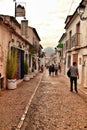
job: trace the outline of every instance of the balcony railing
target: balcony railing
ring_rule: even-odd
[[[66,41],[66,45],[65,46],[66,50],[69,49],[71,49],[71,39],[70,39]]]
[[[81,46],[80,45],[80,33],[77,33],[71,37],[71,47]]]
[[[74,47],[80,46],[80,40],[81,36],[80,35],[82,34],[79,33],[77,33],[73,35],[70,39],[66,41],[66,50],[70,49]]]

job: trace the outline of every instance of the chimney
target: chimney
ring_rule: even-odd
[[[28,34],[28,20],[21,20],[21,34],[27,38]]]

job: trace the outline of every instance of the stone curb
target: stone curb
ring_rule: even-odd
[[[87,96],[87,92],[86,91],[81,89],[80,87],[79,89],[80,91]]]
[[[79,91],[87,96],[87,91],[83,90],[79,85],[77,86]],[[69,78],[65,75],[64,74],[65,78],[67,78],[67,79]]]
[[[21,128],[23,124],[26,117],[26,115],[27,113],[33,98],[39,86],[41,81],[44,74],[44,72],[39,81],[39,82],[36,87],[31,97],[28,102],[28,103],[25,108],[23,115],[22,115],[20,120],[18,124],[16,129],[14,130],[21,130]],[[80,91],[87,96],[87,92],[86,92],[80,88],[79,89]]]
[[[31,97],[28,102],[28,103],[25,108],[23,115],[22,115],[20,120],[18,124],[16,129],[14,130],[21,130],[21,128],[23,124],[26,117],[26,115],[28,111],[30,105],[35,94],[39,86],[41,81],[44,74],[44,72],[39,81],[39,82],[36,87]]]

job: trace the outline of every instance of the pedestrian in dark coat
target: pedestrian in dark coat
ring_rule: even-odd
[[[72,93],[73,89],[73,85],[74,83],[74,88],[76,92],[78,92],[77,87],[77,78],[79,78],[79,74],[76,62],[73,62],[73,66],[70,67],[70,73],[71,71],[70,80],[70,90]]]
[[[59,62],[58,67],[58,69],[61,74],[61,66]]]
[[[49,67],[49,74],[51,77],[52,68],[51,64]]]
[[[54,70],[55,72],[54,65],[54,64],[52,64],[52,76],[54,76]]]
[[[43,72],[43,65],[41,65],[41,72]]]
[[[55,72],[55,76],[59,75],[58,74],[58,66],[56,64],[54,67]]]

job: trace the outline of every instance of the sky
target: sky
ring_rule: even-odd
[[[64,29],[65,25],[65,21],[68,15],[72,15],[77,7],[81,1],[82,0],[16,0],[16,2],[18,2],[25,6],[26,10],[26,18],[29,22],[29,26],[34,27],[36,30],[41,40],[40,43],[43,47],[44,48],[48,47],[52,47],[55,48],[58,44],[58,42],[62,35],[65,31]],[[12,0],[0,0],[0,14],[15,16],[14,15],[15,2]],[[21,16],[21,20],[23,19]],[[17,20],[19,20],[18,17]]]

